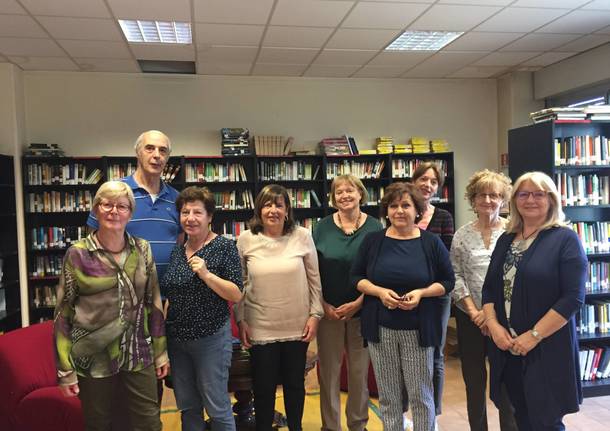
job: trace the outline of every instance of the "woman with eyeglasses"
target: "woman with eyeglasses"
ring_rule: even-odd
[[[495,244],[505,228],[506,220],[500,217],[501,206],[510,198],[511,184],[509,177],[486,169],[473,174],[466,187],[465,197],[469,202],[476,216],[476,220],[470,222],[458,229],[454,235],[450,255],[456,279],[455,287],[451,294],[456,307],[455,314],[457,326],[457,334],[462,373],[466,388],[467,412],[471,431],[484,431],[488,429],[486,405],[487,368],[486,363],[488,334],[481,302],[481,293],[484,280]],[[501,431],[516,430],[512,408],[505,391],[503,391],[500,406],[500,427]]]
[[[161,430],[156,380],[165,377],[169,369],[163,316],[156,270],[149,243],[126,233],[125,228],[136,204],[131,188],[122,181],[109,181],[100,186],[93,201],[93,210],[99,223],[99,228],[74,244],[67,250],[57,291],[54,328],[57,370],[60,388],[64,396],[79,396],[82,406],[86,430],[110,429],[113,392],[117,380],[125,392],[130,419],[134,430]]]
[[[497,406],[500,402],[501,385],[504,384],[515,411],[515,418],[520,431],[565,430],[562,420],[564,415],[578,411],[582,398],[576,329],[574,316],[583,304],[587,271],[587,260],[577,234],[566,225],[557,188],[550,177],[541,172],[528,172],[517,178],[510,201],[511,217],[505,233],[497,241],[483,286],[482,299],[486,325],[494,343],[488,353],[490,365],[490,396]]]
[[[161,286],[169,304],[166,320],[169,357],[173,365],[172,380],[178,408],[181,412],[182,431],[196,431],[205,429],[203,414],[204,409],[210,418],[214,430],[235,431],[235,424],[230,397],[227,391],[232,355],[232,340],[229,307],[229,302],[237,302],[241,299],[242,281],[241,265],[235,242],[211,232],[211,224],[215,209],[214,195],[209,189],[192,186],[182,190],[176,201],[182,229],[187,235],[186,243],[174,246]]]

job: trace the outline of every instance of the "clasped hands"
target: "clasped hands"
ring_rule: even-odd
[[[502,326],[497,320],[493,319],[487,323],[487,327],[490,333],[492,339],[498,348],[504,351],[508,350],[517,355],[525,356],[540,342],[528,330],[518,336],[513,338],[507,329]]]
[[[422,297],[422,289],[415,289],[401,296],[392,290],[390,289],[383,289],[379,296],[381,301],[384,306],[391,310],[398,308],[402,310],[411,310],[417,307]]]

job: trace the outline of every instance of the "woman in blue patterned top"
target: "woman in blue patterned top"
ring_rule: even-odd
[[[215,208],[214,196],[207,188],[189,187],[181,192],[176,202],[182,228],[188,237],[184,245],[177,245],[172,252],[167,270],[162,283],[162,289],[169,303],[166,323],[170,361],[173,367],[172,374],[175,394],[178,407],[181,411],[182,431],[192,431],[204,429],[202,414],[204,408],[211,418],[214,430],[236,430],[227,385],[232,354],[230,318],[228,302],[237,302],[241,299],[243,286],[239,256],[234,242],[211,232],[210,226]]]

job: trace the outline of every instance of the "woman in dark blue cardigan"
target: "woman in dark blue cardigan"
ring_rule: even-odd
[[[576,233],[566,226],[557,190],[551,178],[540,172],[531,172],[523,175],[516,181],[511,198],[511,220],[506,232],[499,239],[493,253],[483,289],[483,306],[487,325],[494,344],[489,350],[491,399],[498,404],[501,383],[505,384],[515,411],[515,417],[521,431],[565,430],[562,419],[565,414],[578,411],[582,398],[579,370],[578,349],[574,315],[583,303],[588,260]]]
[[[386,215],[391,224],[386,230],[370,233],[364,238],[352,267],[352,283],[365,294],[361,316],[361,332],[368,345],[378,386],[381,415],[385,431],[403,431],[403,389],[406,388],[413,413],[414,431],[429,431],[434,429],[435,409],[433,394],[433,347],[440,345],[443,331],[440,297],[452,290],[454,285],[454,276],[447,249],[436,235],[419,229],[416,224],[422,212],[423,203],[418,191],[412,184],[398,182],[387,187],[382,202],[382,215]]]

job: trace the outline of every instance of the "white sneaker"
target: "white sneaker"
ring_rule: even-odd
[[[412,431],[413,429],[413,421],[408,418],[406,413],[403,413],[403,427],[405,430],[406,431]]]

